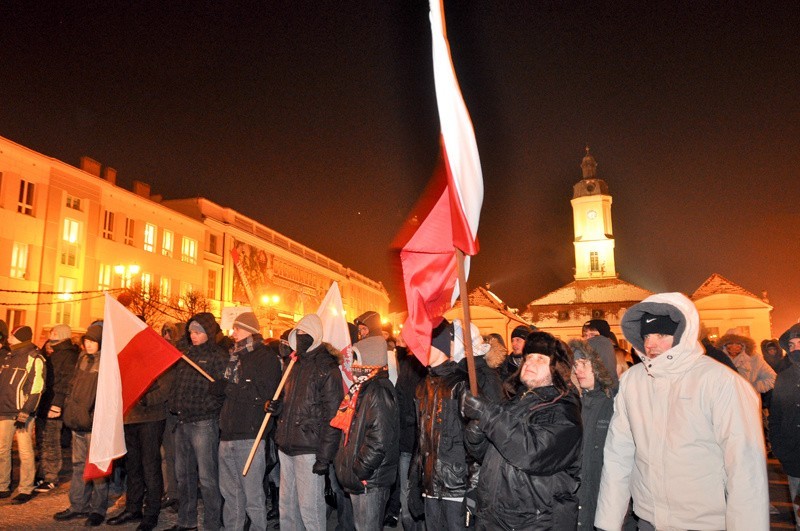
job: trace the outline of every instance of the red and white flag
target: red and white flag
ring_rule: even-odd
[[[441,131],[441,159],[430,188],[420,204],[428,204],[416,218],[418,225],[413,235],[407,238],[401,236],[400,255],[408,312],[402,334],[409,348],[425,365],[428,361],[432,328],[438,323],[443,313],[452,306],[458,296],[458,278],[455,248],[465,252],[465,273],[469,273],[469,256],[478,253],[477,233],[483,198],[483,178],[473,126],[459,87],[452,61],[446,36],[442,0],[430,0],[430,12],[434,76]]]
[[[340,365],[346,394],[353,382],[353,378],[351,370],[352,364],[352,346],[338,283],[334,281],[331,285],[317,312],[323,324],[323,340],[342,352],[344,362]]]
[[[96,398],[89,454],[84,473],[84,479],[89,480],[110,474],[112,461],[126,453],[123,426],[123,417],[145,392],[154,380],[181,357],[181,353],[151,328],[111,296],[106,293],[102,341]]]

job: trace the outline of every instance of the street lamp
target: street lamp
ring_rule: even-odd
[[[276,306],[280,301],[280,295],[268,295],[266,294],[261,296],[261,302],[263,306],[266,306],[267,310],[268,330],[270,339],[274,336],[272,326],[273,322],[277,319],[278,313]]]
[[[122,264],[117,264],[114,268],[115,273],[120,276],[121,280],[121,287],[126,288],[130,288],[132,279],[134,276],[140,273],[141,269],[139,265],[135,264],[126,265]]]

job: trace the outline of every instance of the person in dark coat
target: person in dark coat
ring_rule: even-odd
[[[81,347],[72,342],[72,330],[68,325],[58,324],[51,329],[48,342],[45,346],[45,387],[37,410],[36,435],[39,458],[37,475],[39,479],[34,490],[38,493],[48,492],[56,487],[63,462],[61,444],[61,433],[63,425],[62,411],[70,381],[74,373]]]
[[[263,341],[258,320],[253,312],[245,312],[238,316],[233,323],[232,337],[235,343],[225,370],[224,383],[225,400],[220,415],[220,443],[219,447],[220,489],[225,502],[223,508],[223,521],[225,529],[244,529],[246,521],[249,517],[251,531],[265,530],[267,525],[265,493],[263,487],[263,480],[266,470],[266,440],[260,440],[247,475],[243,475],[244,467],[251,449],[254,444],[264,418],[264,404],[273,397],[281,378],[281,368],[277,355],[268,351]],[[265,433],[273,426],[271,421]]]
[[[487,355],[491,347],[488,343],[484,342],[479,330],[475,324],[471,322],[471,331],[473,356],[479,393],[484,396],[496,402],[500,402],[504,397],[502,387],[503,383],[498,372],[488,364]],[[465,346],[461,321],[456,318],[453,322],[454,330],[454,337],[452,358],[466,372],[468,368],[467,361],[465,357]]]
[[[574,377],[577,382],[582,404],[581,415],[583,426],[581,481],[578,493],[579,504],[578,523],[579,529],[592,530],[594,521],[597,501],[599,491],[605,441],[613,411],[613,397],[615,393],[615,387],[609,374],[599,355],[587,341],[573,340],[569,344],[574,356]]]
[[[471,422],[467,432],[467,440],[470,452],[482,461],[477,490],[477,530],[575,530],[577,525],[578,505],[577,492],[580,480],[582,428],[580,398],[570,380],[572,354],[566,345],[548,333],[536,331],[528,335],[524,349],[525,360],[515,376],[516,384],[510,391],[513,397],[499,405],[465,391],[461,401],[462,416],[478,422]]]
[[[773,390],[769,420],[769,429],[772,452],[779,461],[788,477],[790,494],[793,504],[793,511],[797,526],[800,527],[800,504],[797,503],[800,484],[800,429],[796,426],[800,426],[800,324],[795,324],[782,334],[779,340],[781,345],[786,351],[791,366],[778,373],[775,386]]]
[[[769,339],[761,341],[761,351],[765,360],[776,373],[779,373],[793,365],[785,354],[779,343],[778,339]]]
[[[344,396],[342,378],[337,359],[323,340],[322,320],[315,314],[308,314],[301,319],[289,334],[288,341],[298,358],[285,382],[281,401],[273,401],[268,410],[278,418],[275,436],[281,469],[279,510],[281,529],[292,529],[324,530],[326,525],[326,503],[324,497],[325,478],[338,450],[341,432],[330,425]]]
[[[501,378],[504,382],[515,374],[521,365],[524,357],[523,351],[525,340],[532,330],[531,326],[525,325],[519,325],[512,330],[510,342],[512,348],[498,369]]]
[[[396,391],[390,380],[387,367],[388,357],[385,350],[383,360],[376,360],[379,364],[370,366],[355,364],[351,367],[354,381],[331,424],[343,431],[334,464],[339,485],[349,494],[352,505],[355,530],[360,531],[379,531],[383,529],[384,512],[391,489],[395,483],[399,459],[399,411]]]

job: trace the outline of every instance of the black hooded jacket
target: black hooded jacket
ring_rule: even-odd
[[[345,491],[352,494],[364,493],[365,485],[361,482],[366,480],[366,488],[375,487],[392,487],[395,482],[399,460],[399,423],[397,397],[394,387],[388,378],[388,371],[384,370],[362,384],[359,392],[346,443],[343,435],[335,460],[335,467],[337,478]]]
[[[774,455],[780,462],[787,475],[794,477],[800,476],[800,414],[800,365],[800,351],[788,352],[788,338],[792,332],[800,334],[800,324],[795,324],[781,336],[780,345],[787,350],[787,356],[790,366],[778,374],[772,396],[769,420],[769,427],[770,441]]]
[[[53,351],[49,356],[45,354],[45,388],[42,394],[37,411],[37,417],[46,419],[51,406],[56,406],[63,409],[70,382],[75,372],[77,362],[81,349],[68,338],[52,346]]]

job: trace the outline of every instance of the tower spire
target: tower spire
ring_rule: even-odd
[[[583,179],[593,179],[597,178],[597,164],[594,158],[590,153],[590,148],[587,143],[585,150],[585,155],[583,159],[581,164],[582,172]]]

